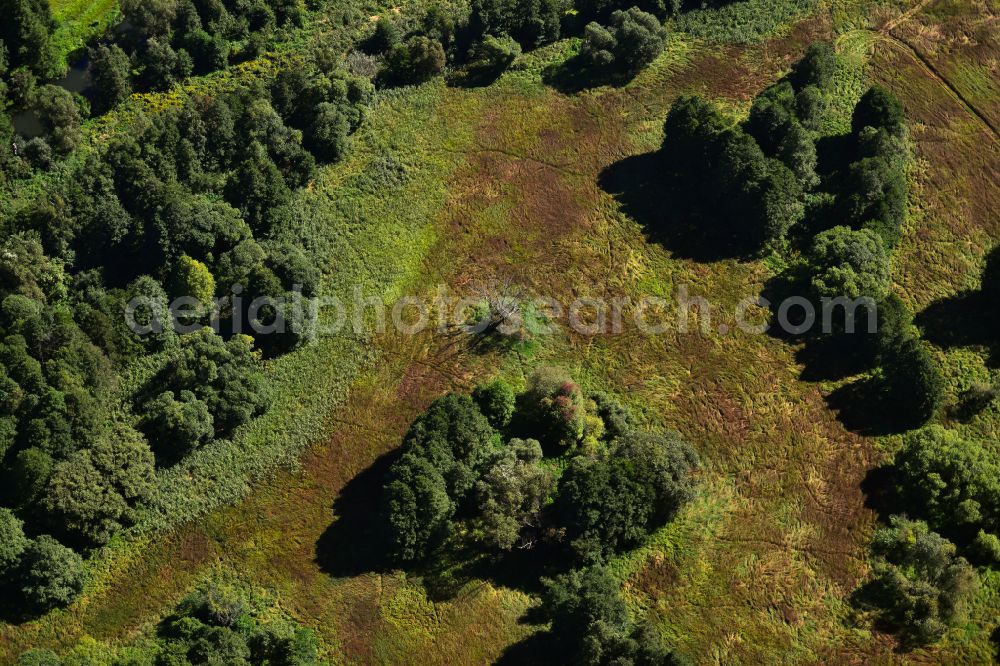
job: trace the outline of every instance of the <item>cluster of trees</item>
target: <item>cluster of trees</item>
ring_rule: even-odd
[[[665,122],[665,137],[661,150],[665,182],[671,194],[680,204],[692,227],[699,234],[701,243],[730,248],[739,254],[758,250],[770,241],[780,241],[791,227],[804,217],[803,190],[799,180],[785,162],[773,157],[767,157],[754,138],[740,127],[730,127],[713,106],[697,97],[681,96],[672,107]]]
[[[978,588],[978,578],[974,570],[964,558],[957,555],[955,545],[929,529],[926,523],[893,516],[889,526],[876,531],[871,546],[873,568],[870,578],[859,591],[859,599],[863,606],[876,610],[885,624],[898,631],[905,644],[910,646],[927,644],[938,640],[950,626],[954,626],[962,620],[966,606]]]
[[[302,26],[305,16],[305,8],[299,0],[253,3],[218,0],[211,2],[200,0],[157,0],[153,2],[127,0],[123,5],[123,12],[130,29],[121,35],[120,45],[110,46],[111,62],[104,58],[105,70],[110,71],[115,84],[109,90],[114,91],[120,88],[123,56],[127,57],[138,74],[137,83],[148,89],[164,89],[192,74],[202,74],[227,67],[233,55],[244,58],[256,57],[265,48],[274,30],[284,26]]]
[[[1000,565],[1000,551],[991,546],[997,542],[1000,529],[1000,467],[984,443],[963,438],[957,432],[937,426],[932,426],[908,436],[903,447],[896,455],[893,467],[894,506],[926,522],[931,529],[946,535],[960,545],[971,550],[982,562]]]
[[[202,74],[227,67],[232,59],[256,57],[265,48],[277,28],[302,25],[306,11],[301,0],[253,3],[228,1],[181,0],[131,1],[122,3],[126,27],[109,40],[89,49],[90,70],[94,86],[93,102],[53,85],[39,85],[37,81],[55,78],[62,66],[50,41],[55,25],[46,2],[35,0],[4,0],[4,16],[15,17],[0,27],[0,113],[0,171],[17,178],[28,174],[24,167],[49,168],[55,160],[69,153],[80,142],[80,121],[93,113],[102,114],[128,98],[134,89],[163,90],[193,74]],[[13,128],[6,110],[10,106],[33,111],[45,131],[43,136],[15,142]]]
[[[19,608],[28,612],[44,612],[52,608],[67,604],[81,592],[87,581],[87,576],[82,557],[47,534],[31,539],[25,535],[22,522],[8,509],[0,508],[0,591],[12,609]]]
[[[734,128],[709,103],[694,97],[679,97],[668,114],[661,156],[667,185],[703,244],[728,247],[738,253],[758,252],[789,240],[802,245],[802,259],[791,272],[795,283],[822,313],[824,300],[867,299],[870,304],[851,313],[835,308],[832,335],[858,334],[863,342],[855,348],[874,375],[883,411],[894,414],[897,427],[915,428],[929,421],[941,404],[943,380],[926,347],[912,332],[912,314],[890,291],[889,262],[906,214],[906,172],[910,159],[901,104],[889,92],[873,86],[861,98],[853,111],[850,135],[822,137],[823,118],[838,58],[827,43],[813,44],[786,79],[765,90],[754,101],[747,120]],[[818,159],[817,142],[834,145],[823,163]],[[868,315],[878,318],[875,332],[868,330]]]
[[[11,69],[13,79],[22,78],[29,73],[43,77],[50,77],[58,74],[59,60],[58,55],[52,42],[52,34],[56,27],[49,5],[43,0],[3,0],[0,5],[4,20],[0,28],[0,58]]]
[[[35,649],[24,653],[17,662],[18,666],[60,666],[64,663],[154,664],[161,666],[180,664],[217,664],[229,666],[248,666],[252,664],[271,664],[277,666],[316,666],[321,663],[317,638],[311,630],[300,625],[283,613],[270,606],[267,600],[228,585],[213,583],[188,595],[178,605],[173,613],[160,622],[153,640],[114,650],[112,654],[89,654],[90,659],[76,660],[72,650],[64,661],[47,649]]]
[[[268,402],[263,381],[257,369],[258,354],[253,350],[253,341],[249,336],[237,335],[226,341],[207,327],[200,331],[183,336],[169,355],[164,369],[151,383],[151,392],[161,391],[142,402],[137,411],[142,414],[141,425],[158,455],[164,460],[177,460],[198,446],[218,436],[228,435],[237,427],[266,410]]]
[[[303,239],[288,240],[282,230],[294,221],[292,194],[312,179],[317,163],[341,158],[350,135],[361,123],[374,88],[368,80],[304,65],[281,72],[274,80],[215,97],[195,97],[152,116],[137,116],[129,133],[117,134],[98,151],[89,152],[8,221],[0,248],[0,476],[5,482],[0,504],[12,509],[30,535],[49,535],[78,550],[100,546],[135,519],[135,510],[154,488],[155,466],[173,463],[195,448],[232,431],[267,408],[269,402],[261,378],[261,354],[281,354],[303,343],[310,333],[300,298],[317,295],[321,273],[302,248]],[[137,358],[153,354],[160,370],[122,404],[118,378]],[[55,137],[67,137],[66,125],[55,121],[48,142],[68,151]],[[22,589],[28,566],[10,568],[13,589]],[[52,88],[53,118],[66,98],[63,90]],[[178,296],[194,297],[197,302],[171,310],[167,305]],[[125,313],[150,333],[137,336]],[[65,604],[75,587],[64,584],[67,594],[50,598]],[[251,321],[258,323],[253,339],[245,334]],[[254,303],[262,295],[274,300]]]
[[[610,398],[588,399],[566,375],[549,370],[534,378],[529,390],[518,396],[502,381],[478,388],[472,397],[452,393],[436,400],[410,427],[400,459],[392,465],[383,490],[382,524],[392,557],[399,562],[421,561],[454,536],[467,535],[481,547],[496,552],[562,540],[578,561],[593,562],[638,544],[652,530],[668,521],[693,492],[691,472],[697,461],[691,448],[677,435],[645,432],[635,427],[626,409]],[[556,459],[567,461],[561,476]],[[519,436],[533,431],[535,439]]]
[[[1000,566],[1000,468],[986,443],[966,439],[955,431],[938,426],[931,426],[907,436],[889,469],[891,484],[884,509],[911,517],[892,515],[889,527],[877,531],[872,543],[874,564],[872,577],[859,591],[860,605],[876,610],[887,624],[910,646],[936,642],[949,627],[962,621],[965,606],[977,588],[978,576],[960,551],[976,562],[988,566]]]
[[[631,7],[626,10],[616,10],[611,14],[607,26],[592,21],[585,26],[580,55],[588,66],[600,71],[609,70],[631,75],[636,73],[649,64],[663,51],[666,36],[666,32],[657,17],[636,7]]]

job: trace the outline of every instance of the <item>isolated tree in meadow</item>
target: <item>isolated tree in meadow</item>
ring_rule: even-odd
[[[17,580],[21,594],[27,606],[38,612],[45,612],[53,608],[65,606],[72,602],[81,592],[88,578],[84,563],[80,556],[48,535],[42,535],[29,543],[22,554],[22,561]]]
[[[131,63],[127,54],[115,44],[107,45],[101,44],[91,51],[91,73],[97,93],[95,100],[95,112],[103,113],[129,98],[132,92],[130,80]]]

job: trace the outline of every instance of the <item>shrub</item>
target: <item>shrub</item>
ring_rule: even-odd
[[[97,94],[95,111],[102,113],[114,107],[129,98],[132,92],[130,81],[131,64],[127,55],[118,46],[113,44],[109,46],[101,44],[91,51],[91,74]]]
[[[82,136],[80,128],[81,121],[80,110],[72,94],[55,85],[44,85],[36,89],[33,95],[33,106],[45,131],[48,142],[57,153],[65,155],[77,146]]]
[[[575,456],[561,478],[555,503],[557,519],[578,558],[586,562],[599,561],[609,555],[640,543],[651,530],[667,521],[693,494],[693,481],[690,474],[696,458],[688,445],[676,435],[665,436],[635,433],[620,440],[614,450],[604,457]]]
[[[442,45],[438,41],[422,36],[415,36],[410,38],[405,42],[394,47],[389,53],[387,60],[387,74],[390,80],[398,83],[409,84],[418,84],[427,81],[443,72],[446,60]]]
[[[374,54],[380,54],[388,52],[397,46],[401,41],[401,37],[399,29],[395,21],[389,17],[383,16],[376,21],[374,32],[365,45],[367,52]]]
[[[62,662],[58,656],[52,651],[47,649],[36,648],[27,651],[20,656],[16,662],[16,666],[62,666]]]
[[[316,109],[316,116],[308,130],[307,139],[307,144],[310,150],[319,159],[328,162],[335,162],[342,157],[346,149],[348,141],[348,135],[351,130],[350,120],[339,104],[325,102],[318,105]]]
[[[547,449],[565,449],[580,446],[591,449],[603,433],[603,427],[599,419],[588,411],[588,402],[579,386],[561,369],[548,367],[537,370],[529,380],[527,391],[519,398],[518,420],[522,422],[521,429],[526,436],[535,436]]]
[[[932,529],[942,531],[972,527],[993,525],[1000,516],[1000,469],[981,443],[964,439],[957,433],[935,425],[908,436],[902,449],[897,453],[894,464],[894,485],[899,504],[915,516],[925,520]]]
[[[981,290],[990,305],[996,305],[995,312],[1000,310],[1000,245],[988,255],[982,277]]]
[[[824,95],[817,86],[809,85],[796,92],[795,104],[796,114],[805,129],[813,131],[818,130],[827,107],[827,102]]]
[[[983,560],[992,566],[1000,563],[1000,538],[993,534],[980,530],[979,531],[972,545],[974,552]]]
[[[390,554],[393,560],[403,562],[416,561],[425,558],[430,550],[446,536],[452,527],[450,521],[456,507],[450,498],[445,479],[430,461],[415,453],[407,453],[393,466],[383,491],[384,503],[382,513]]]
[[[491,383],[477,387],[472,393],[472,397],[483,414],[494,428],[501,429],[508,425],[515,411],[516,397],[513,387],[501,378]]]
[[[471,9],[470,24],[471,33],[478,38],[488,35],[509,34],[525,48],[531,49],[556,40],[560,35],[560,27],[563,4],[562,0],[473,0]]]
[[[474,47],[472,67],[479,69],[496,72],[506,70],[521,54],[521,47],[519,43],[507,34],[498,36],[487,35]]]
[[[50,523],[76,540],[88,546],[103,545],[124,525],[130,523],[132,509],[149,495],[154,483],[154,458],[146,442],[130,429],[118,427],[111,436],[100,439],[92,448],[78,451],[67,460],[56,465],[45,493],[44,504]]]
[[[604,665],[623,664],[656,664],[662,666],[675,666],[681,662],[667,649],[658,633],[650,625],[634,623],[619,590],[619,583],[602,567],[592,567],[587,569],[572,571],[551,580],[543,580],[544,586],[539,613],[541,618],[551,623],[552,657],[563,663]]]
[[[22,564],[18,581],[23,598],[28,606],[39,612],[45,612],[53,608],[65,606],[72,602],[81,592],[87,580],[87,575],[82,558],[74,552],[49,536],[43,535],[28,544],[22,556]]]
[[[475,505],[480,515],[473,523],[473,537],[492,548],[509,551],[516,545],[523,547],[533,542],[536,536],[528,532],[541,527],[541,512],[553,486],[552,474],[539,464],[542,458],[542,447],[537,441],[513,439],[495,455],[485,467],[480,479],[475,486]]]

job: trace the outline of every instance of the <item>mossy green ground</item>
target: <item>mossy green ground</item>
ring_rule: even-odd
[[[498,371],[520,382],[539,364],[563,364],[588,387],[610,389],[627,400],[652,424],[680,429],[695,445],[704,460],[699,497],[644,547],[614,562],[634,610],[651,618],[677,648],[700,663],[880,663],[918,661],[981,663],[990,659],[1000,579],[989,572],[970,620],[933,649],[905,654],[851,611],[847,598],[865,572],[865,547],[875,520],[859,487],[866,471],[889,455],[899,440],[864,438],[846,431],[824,400],[833,386],[803,382],[793,348],[769,336],[704,332],[589,337],[561,332],[511,352],[475,350],[458,334],[379,335],[367,341],[341,335],[275,362],[270,369],[278,402],[272,412],[213,454],[235,467],[271,454],[276,464],[301,463],[249,488],[233,473],[216,492],[204,493],[215,481],[178,472],[167,485],[178,507],[161,500],[167,522],[178,522],[225,498],[246,498],[167,532],[143,532],[117,541],[94,558],[94,581],[80,602],[32,623],[0,629],[0,662],[35,644],[69,649],[87,636],[91,655],[142,637],[196,581],[221,573],[273,591],[297,619],[316,630],[332,663],[484,663],[534,629],[517,623],[532,597],[482,581],[471,581],[449,600],[429,599],[418,577],[400,572],[330,576],[316,560],[316,545],[335,517],[332,506],[337,494],[399,442],[411,419],[443,391],[469,388]],[[571,44],[559,43],[527,57],[491,87],[474,89],[447,88],[439,82],[382,96],[346,162],[325,170],[299,201],[306,221],[322,241],[311,249],[327,271],[329,290],[342,295],[359,282],[388,300],[403,293],[429,293],[441,282],[456,290],[498,274],[513,277],[535,293],[558,297],[672,295],[680,284],[715,303],[720,324],[741,299],[758,295],[774,270],[768,262],[697,263],[646,240],[642,229],[598,183],[606,167],[657,148],[663,118],[676,94],[705,93],[739,114],[758,91],[780,76],[813,39],[835,37],[846,62],[837,83],[847,96],[860,94],[865,81],[878,80],[893,88],[906,104],[916,154],[911,221],[895,262],[896,289],[916,310],[975,286],[983,254],[998,240],[997,139],[947,85],[893,41],[878,28],[908,7],[878,7],[870,13],[855,3],[834,3],[757,46],[710,45],[676,34],[662,58],[627,87],[563,95],[540,82],[545,65],[566,57]],[[962,347],[939,351],[954,395],[966,382],[988,375],[984,350]],[[1000,414],[995,406],[962,429],[996,441]],[[405,178],[373,182],[385,161],[405,165]],[[937,56],[961,69],[965,51]],[[184,501],[193,491],[212,500],[203,506]],[[923,12],[914,19],[933,25],[935,15]],[[848,104],[830,122],[842,127]]]

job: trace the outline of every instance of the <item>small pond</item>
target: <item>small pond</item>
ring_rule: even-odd
[[[89,58],[84,56],[73,64],[64,77],[51,83],[73,93],[78,93],[88,97],[93,91],[93,83],[91,75]],[[25,110],[15,113],[12,117],[13,125],[16,132],[27,139],[43,135],[44,130],[35,113],[30,110]]]

